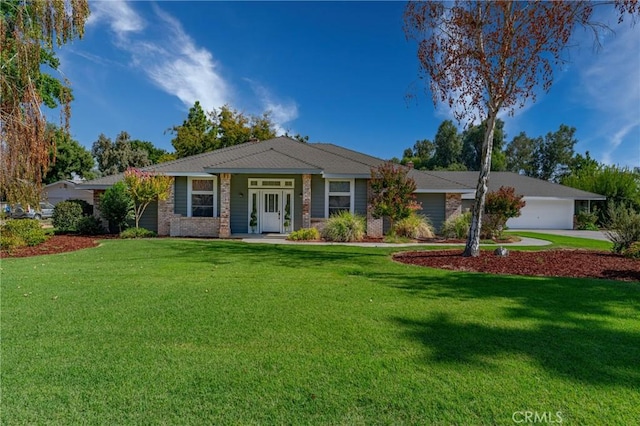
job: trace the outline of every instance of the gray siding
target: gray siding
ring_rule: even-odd
[[[324,218],[325,214],[325,180],[319,175],[312,175],[311,188],[312,199],[311,202],[311,218]]]
[[[355,182],[354,207],[354,213],[361,215],[366,216],[368,200],[367,199],[367,179],[356,179]]]
[[[417,212],[428,217],[437,232],[439,231],[445,219],[445,194],[416,194],[417,201],[422,204],[422,210],[418,210]]]
[[[231,208],[230,215],[230,224],[232,233],[248,233],[248,203],[249,199],[248,194],[248,180],[246,175],[231,175],[231,191],[230,204]],[[217,211],[220,212],[219,206]],[[218,194],[218,199],[221,197]]]
[[[182,215],[187,217],[187,177],[181,176],[175,177],[174,196],[174,213]]]
[[[158,205],[156,201],[149,204],[145,210],[141,218],[140,217],[139,227],[156,232],[157,232],[158,228]],[[135,226],[135,222],[133,222],[131,226]]]

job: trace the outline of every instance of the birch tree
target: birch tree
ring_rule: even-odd
[[[511,114],[527,102],[535,100],[539,87],[548,92],[553,82],[553,68],[565,61],[563,55],[577,26],[588,26],[597,34],[605,26],[591,21],[594,5],[614,4],[620,14],[620,22],[627,13],[635,18],[639,13],[638,0],[620,0],[612,2],[570,1],[480,1],[457,0],[453,1],[410,1],[404,10],[404,30],[407,38],[416,41],[421,76],[427,80],[434,103],[444,103],[451,108],[456,119],[468,123],[486,122],[472,221],[463,256],[478,256],[481,225],[490,170],[496,121],[500,112],[505,111]]]

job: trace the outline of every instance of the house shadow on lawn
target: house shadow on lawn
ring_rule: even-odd
[[[443,299],[442,309],[422,319],[408,318],[397,316],[390,318],[393,324],[401,328],[407,338],[421,343],[426,349],[425,362],[486,365],[489,359],[506,355],[524,355],[552,374],[583,383],[621,386],[636,390],[640,388],[640,330],[637,320],[640,314],[640,287],[635,283],[610,282],[601,280],[557,278],[529,278],[472,273],[429,273],[426,269],[423,275],[383,274],[373,278],[386,285],[410,292],[418,297]],[[459,320],[447,310],[446,300],[487,303],[490,309],[494,308],[492,300],[505,306],[497,309],[499,315],[487,322],[486,318]]]
[[[346,261],[356,264],[373,264],[389,257],[384,251],[378,252],[355,247],[333,246],[329,249],[325,246],[307,246],[268,244],[250,244],[238,241],[228,241],[196,240],[183,239],[175,241],[175,253],[171,255],[189,262],[212,262],[217,264],[230,263],[229,258],[239,258],[244,259],[251,258],[263,265],[271,265],[279,267],[301,268],[306,267],[330,267],[333,262],[342,262]]]

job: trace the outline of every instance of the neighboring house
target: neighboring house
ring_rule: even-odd
[[[508,219],[507,226],[511,229],[572,229],[574,225],[573,220],[575,212],[584,209],[591,210],[590,205],[591,201],[606,200],[604,196],[546,181],[510,172],[490,172],[488,191],[496,191],[502,186],[514,187],[516,195],[523,195],[523,199],[526,203],[519,217]],[[478,172],[464,172],[436,171],[431,173],[443,179],[451,179],[463,185],[476,188],[478,177]],[[473,206],[475,191],[462,195],[462,211],[470,210]]]
[[[315,226],[321,228],[324,221],[333,213],[344,209],[367,217],[367,235],[380,237],[383,232],[383,221],[372,217],[369,212],[369,181],[372,168],[382,164],[384,160],[334,145],[323,143],[303,143],[287,137],[279,137],[261,142],[251,142],[143,168],[147,171],[159,172],[175,178],[169,200],[150,204],[142,218],[140,226],[155,231],[160,235],[181,236],[228,237],[233,234],[262,233],[287,233],[293,230]],[[475,185],[464,182],[447,172],[437,172],[410,170],[409,174],[417,183],[416,197],[422,205],[422,213],[429,217],[437,230],[447,218],[461,214],[463,199],[475,192]],[[99,214],[99,198],[103,191],[124,177],[120,174],[89,181],[79,187],[93,191],[94,214]]]
[[[79,181],[65,180],[61,180],[42,187],[42,198],[48,201],[54,205],[62,201],[79,199],[88,202],[89,204],[93,204],[93,191],[86,189],[81,189],[78,185],[83,183]]]

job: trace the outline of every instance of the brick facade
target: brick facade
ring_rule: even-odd
[[[447,193],[445,196],[445,220],[454,217],[458,216],[462,214],[462,195],[459,193]]]
[[[311,228],[311,174],[303,174],[302,177],[303,186],[302,191],[302,228]]]
[[[202,217],[187,217],[176,215],[170,219],[170,237],[219,237],[220,218]]]
[[[168,198],[165,200],[158,200],[158,218],[157,231],[158,235],[163,236],[167,236],[171,234],[171,219],[177,216],[174,212],[174,206],[175,178],[172,178],[172,182]]]
[[[231,209],[230,206],[231,184],[231,173],[221,173],[220,176],[221,184],[220,193],[221,207],[219,227],[219,238],[228,238],[231,236],[230,221],[230,213]]]

